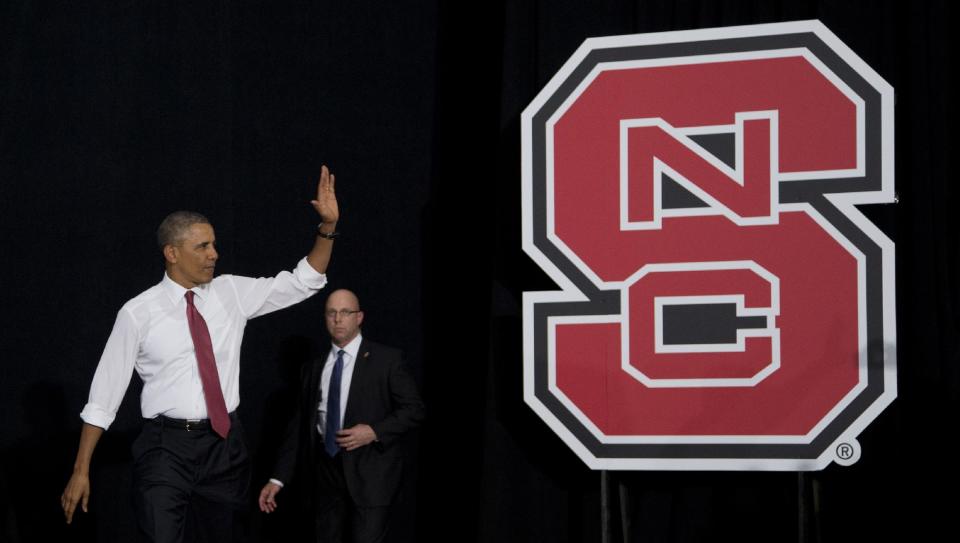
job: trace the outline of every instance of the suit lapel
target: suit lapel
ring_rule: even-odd
[[[343,416],[343,426],[346,428],[354,425],[353,417],[365,389],[365,383],[369,370],[369,357],[370,359],[369,345],[366,340],[362,340],[354,364],[345,412]]]

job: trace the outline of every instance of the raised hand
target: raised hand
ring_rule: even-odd
[[[321,174],[318,184],[316,199],[311,201],[311,203],[321,217],[323,224],[335,224],[339,218],[339,210],[335,192],[335,176],[330,173],[326,165],[322,165]]]

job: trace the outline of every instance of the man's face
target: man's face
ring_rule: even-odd
[[[328,332],[334,344],[340,347],[344,347],[358,335],[363,319],[363,313],[359,309],[359,301],[350,291],[340,290],[330,294],[325,307],[325,319]]]
[[[208,224],[198,223],[190,226],[186,236],[179,245],[168,245],[164,250],[168,265],[168,271],[172,279],[186,288],[192,288],[198,285],[209,283],[213,278],[216,263],[218,256],[215,246],[215,235],[212,226]]]

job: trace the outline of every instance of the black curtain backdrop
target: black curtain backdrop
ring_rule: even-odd
[[[115,423],[100,442],[93,464],[90,512],[66,527],[58,503],[73,462],[88,386],[119,306],[162,277],[153,231],[167,212],[182,208],[202,211],[214,221],[221,254],[219,272],[266,276],[293,265],[311,246],[316,216],[309,203],[321,163],[336,172],[343,218],[330,272],[331,286],[356,289],[366,312],[364,335],[404,348],[427,403],[429,421],[408,440],[409,469],[395,517],[393,541],[587,542],[612,541],[847,541],[871,538],[920,540],[952,528],[959,468],[953,443],[960,392],[958,328],[956,183],[949,166],[949,130],[958,119],[953,96],[956,9],[944,2],[745,1],[333,2],[65,2],[0,1],[0,223],[4,237],[0,285],[0,541],[134,541],[129,446],[139,427],[139,384],[135,376]],[[522,402],[521,293],[556,286],[521,252],[519,113],[586,37],[819,18],[896,89],[896,185],[900,203],[863,209],[897,244],[899,398],[859,438],[864,453],[858,464],[811,473],[592,472]],[[253,512],[253,498],[263,484],[296,389],[297,368],[323,344],[322,295],[293,308],[250,322],[243,347],[240,412],[255,462],[248,541],[297,541],[295,500],[289,498],[272,517]]]

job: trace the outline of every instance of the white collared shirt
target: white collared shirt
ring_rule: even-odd
[[[317,429],[321,436],[324,434],[326,420],[328,392],[338,351],[342,349],[344,353],[340,392],[340,405],[341,427],[346,409],[352,377],[363,335],[359,334],[342,348],[333,343],[321,374],[320,386],[321,398],[318,409]]]
[[[106,429],[113,421],[135,369],[144,382],[141,396],[141,409],[144,419],[162,415],[182,419],[206,419],[207,413],[193,343],[186,317],[186,289],[165,275],[162,281],[129,301],[120,309],[91,384],[89,399],[81,414],[85,422]],[[195,303],[209,330],[221,386],[228,413],[239,406],[239,357],[243,334],[247,320],[293,305],[311,296],[326,284],[326,276],[317,272],[304,257],[292,272],[284,271],[271,278],[252,278],[229,275],[217,276],[210,283],[189,289],[196,293]]]

